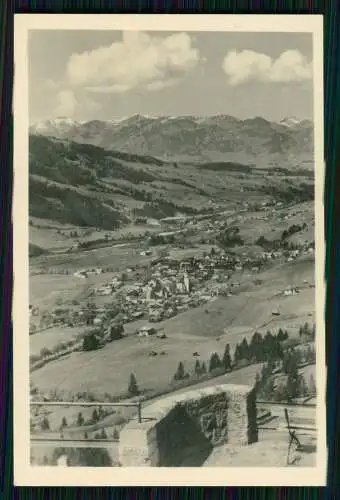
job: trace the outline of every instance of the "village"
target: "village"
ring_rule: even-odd
[[[228,298],[239,294],[250,283],[260,287],[262,283],[261,274],[273,267],[307,257],[314,259],[315,243],[302,235],[308,228],[306,221],[302,224],[287,223],[288,219],[302,218],[298,211],[304,209],[303,205],[267,200],[257,204],[245,202],[237,213],[223,211],[204,215],[168,217],[159,221],[159,232],[151,234],[145,232],[143,240],[136,244],[128,243],[135,256],[135,262],[119,268],[101,266],[64,270],[72,279],[83,283],[78,285],[85,290],[79,299],[69,301],[59,298],[53,308],[43,310],[38,304],[30,304],[30,335],[50,328],[73,329],[75,334],[69,338],[30,356],[31,371],[37,369],[49,362],[76,351],[96,349],[125,335],[124,330],[132,331],[126,325],[136,325],[132,332],[137,336],[165,336],[158,324],[189,310],[214,301],[220,297]],[[268,239],[268,230],[255,241],[243,241],[244,225],[263,222],[265,231],[267,224],[278,219],[285,224]],[[302,288],[314,287],[314,283],[293,282],[277,292],[283,296],[297,295]],[[303,236],[293,242],[290,237],[297,233]],[[47,273],[59,273],[50,266]],[[280,315],[279,311],[273,310],[272,315]],[[87,342],[90,335],[92,340]]]
[[[247,272],[253,275],[258,273],[276,259],[285,259],[289,262],[302,255],[311,253],[308,247],[285,252],[280,251],[268,252],[263,252],[262,256],[254,261],[245,252],[238,256],[219,248],[212,247],[211,252],[202,257],[193,257],[181,260],[172,259],[168,257],[155,259],[148,268],[131,270],[127,275],[135,273],[135,283],[132,277],[129,279],[130,283],[125,285],[123,281],[117,277],[90,290],[93,296],[99,296],[116,295],[120,306],[120,317],[124,323],[142,318],[154,323],[170,318],[190,308],[198,306],[212,300],[221,295],[227,297],[237,293],[243,275]],[[281,292],[285,295],[292,295],[298,292],[298,286],[293,286]],[[98,325],[105,321],[105,311],[94,319],[94,324]],[[237,274],[238,280],[231,279]],[[137,281],[138,277],[142,281]]]
[[[203,255],[180,259],[156,256],[149,264],[132,266],[108,280],[88,289],[88,303],[82,307],[59,307],[49,314],[44,314],[41,322],[43,327],[53,326],[84,327],[94,327],[107,331],[112,325],[125,324],[144,318],[148,323],[156,323],[213,300],[219,296],[230,297],[237,293],[244,280],[253,279],[256,283],[256,275],[273,264],[276,260],[289,262],[301,256],[310,254],[315,250],[307,244],[297,249],[289,250],[265,251],[255,259],[250,257],[246,251],[240,252],[214,247]],[[94,275],[106,275],[102,268],[92,268],[74,272],[74,279],[85,278]],[[284,296],[299,294],[299,288],[314,285],[306,283],[298,283],[290,286],[281,292]],[[147,335],[156,330],[150,326],[144,327],[136,334]],[[105,297],[108,301],[102,306],[96,306],[96,297]],[[30,315],[39,313],[37,306],[30,305]]]

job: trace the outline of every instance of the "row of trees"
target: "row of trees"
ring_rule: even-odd
[[[281,236],[281,239],[284,240],[290,236],[294,234],[304,230],[308,227],[307,224],[308,223],[303,223],[302,225],[296,224],[291,225],[287,230],[284,230]]]
[[[77,421],[76,423],[78,427],[85,425],[92,425],[98,422],[99,420],[98,414],[96,410],[94,410],[92,417],[89,421],[85,422],[85,420],[81,412],[78,415]],[[104,427],[100,431],[94,434],[94,439],[107,439],[108,437]],[[48,418],[44,417],[41,424],[41,428],[46,431],[50,430],[50,423]],[[68,428],[68,423],[66,417],[63,417],[62,422],[60,428],[61,433]],[[116,426],[113,430],[112,436],[114,440],[119,440],[119,432]],[[84,431],[84,439],[89,439],[88,431]]]
[[[232,361],[230,353],[230,346],[231,345],[227,344],[223,355],[221,359],[217,352],[212,353],[208,366],[208,370],[205,361],[196,360],[194,368],[194,374],[198,377],[207,373],[207,372],[211,373],[217,370],[221,369],[225,372],[232,371]],[[173,378],[174,381],[179,381],[184,380],[190,378],[190,374],[186,372],[182,360],[178,365],[178,366]]]
[[[285,239],[280,238],[272,240],[269,240],[262,235],[255,242],[256,245],[260,246],[266,251],[277,251],[283,249],[281,250],[289,251],[296,250],[300,248],[300,246],[298,243],[290,242]]]
[[[277,200],[280,200],[285,203],[300,203],[313,200],[314,198],[314,185],[302,182],[298,185],[290,186],[286,186],[282,189],[281,187],[273,185],[264,185],[260,188],[262,192],[269,195]]]
[[[265,362],[261,378],[256,381],[262,383],[261,387],[265,392],[267,396],[270,392],[268,384],[274,384],[272,379],[266,386],[265,383],[270,375],[281,372],[288,377],[288,387],[287,391],[290,398],[311,393],[311,390],[306,389],[307,385],[298,374],[298,367],[304,363],[311,363],[315,362],[315,350],[313,346],[309,345],[304,349],[300,349],[293,341],[295,339],[289,339],[288,332],[280,328],[276,335],[268,331],[264,338],[260,333],[255,332],[249,343],[246,338],[236,345],[233,360],[232,358],[229,344],[226,344],[222,358],[216,352],[212,353],[207,367],[204,361],[196,360],[194,368],[194,376],[199,377],[207,373],[226,373],[238,368],[251,364]],[[181,381],[190,378],[190,373],[185,370],[184,364],[181,360],[178,365],[177,369],[173,377],[173,381]],[[295,346],[290,348],[289,344]],[[274,388],[272,385],[272,390],[274,393]],[[301,389],[303,384],[304,390]]]
[[[223,372],[228,372],[235,368],[241,367],[247,364],[262,362],[268,360],[277,360],[283,358],[283,351],[281,343],[288,339],[288,332],[280,329],[277,334],[273,335],[269,330],[263,338],[260,333],[256,332],[251,339],[250,344],[244,336],[242,343],[237,343],[235,348],[233,361],[231,355],[230,344],[226,344],[222,358],[216,352],[212,353],[209,362],[207,370],[205,362],[200,363],[197,359],[194,370],[195,375],[201,375],[208,372],[210,373],[222,368]],[[183,362],[179,362],[177,369],[173,377],[175,381],[183,380],[189,378],[189,374],[185,371]]]
[[[304,337],[310,338],[313,340],[315,340],[316,331],[316,327],[315,323],[311,326],[310,326],[307,321],[304,325],[299,328],[299,335],[300,339]]]
[[[108,329],[106,335],[105,335],[105,331],[101,328],[96,329],[86,334],[83,339],[83,351],[90,351],[98,349],[103,343],[114,341],[122,338],[124,333],[124,328],[122,323],[111,325]],[[106,336],[104,340],[104,335]]]
[[[258,332],[255,332],[249,343],[245,337],[241,343],[236,344],[234,356],[234,363],[237,367],[241,361],[245,361],[255,363],[271,360],[281,359],[283,355],[282,341],[283,342],[288,339],[288,332],[284,331],[280,328],[276,335],[268,331],[264,337]]]
[[[175,235],[172,234],[168,235],[163,235],[154,234],[149,237],[148,241],[151,246],[164,245],[168,244],[172,244],[176,241]]]
[[[93,425],[97,423],[109,414],[111,414],[99,404],[98,408],[94,408],[90,417],[85,418],[82,412],[78,413],[75,421],[72,421],[71,425],[75,425],[79,427],[86,425]],[[129,396],[134,396],[140,394],[137,384],[136,379],[134,374],[131,374],[129,385]],[[47,431],[51,429],[49,420],[47,416],[44,416],[40,424],[42,430]],[[70,427],[70,424],[65,416],[64,416],[58,429],[62,432],[66,428]],[[93,401],[97,399],[94,397],[88,398],[88,393],[81,395],[83,399]],[[122,419],[116,418],[116,425],[121,425],[125,421],[124,417],[120,418]]]

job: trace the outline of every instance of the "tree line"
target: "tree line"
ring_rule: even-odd
[[[280,328],[277,333],[273,335],[269,330],[264,337],[259,332],[255,332],[249,343],[245,336],[240,343],[236,343],[233,359],[231,355],[230,344],[226,345],[222,356],[215,352],[211,354],[208,366],[205,361],[196,360],[192,374],[185,370],[184,364],[181,360],[173,377],[173,382],[183,381],[193,376],[200,377],[206,374],[219,375],[257,363],[264,363],[262,374],[256,378],[257,387],[263,397],[272,398],[274,393],[281,401],[285,397],[291,399],[300,395],[308,395],[313,394],[313,380],[309,380],[309,385],[297,371],[301,364],[315,363],[316,355],[314,346],[308,345],[304,350],[296,348],[299,341],[295,339],[290,339],[287,331]],[[283,391],[275,393],[274,380],[270,375],[281,373],[287,376],[287,388]],[[311,330],[307,323],[299,329],[306,332]]]

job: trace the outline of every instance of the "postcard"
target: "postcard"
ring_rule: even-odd
[[[14,307],[14,482],[23,486],[324,486],[327,479],[326,404],[324,243],[323,16],[307,15],[19,15],[15,16],[14,97]]]

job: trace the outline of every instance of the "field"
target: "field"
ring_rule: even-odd
[[[165,339],[145,338],[138,338],[132,335],[107,345],[101,350],[90,353],[79,352],[50,363],[32,373],[32,379],[36,386],[44,390],[55,388],[74,392],[87,391],[115,394],[126,391],[130,373],[135,372],[140,389],[154,389],[169,382],[174,374],[179,361],[183,361],[187,370],[193,369],[195,361],[192,352],[197,351],[202,359],[209,361],[211,353],[216,351],[222,355],[226,343],[230,343],[232,347],[245,336],[249,337],[257,330],[264,334],[268,329],[275,331],[281,326],[287,329],[291,336],[297,336],[300,325],[307,321],[311,322],[310,314],[313,314],[314,288],[304,288],[297,296],[287,297],[275,295],[281,291],[279,285],[284,278],[281,272],[275,277],[273,273],[268,285],[261,289],[257,287],[250,292],[245,292],[232,297],[219,298],[212,302],[181,314],[157,325],[169,337]],[[126,324],[126,332],[132,334],[137,323]],[[167,354],[151,357],[147,355],[153,350],[159,353],[163,351]],[[306,263],[301,265],[303,277],[308,274],[308,267]],[[280,309],[280,316],[272,316],[272,309]],[[299,264],[291,271],[296,277]]]
[[[87,279],[78,278],[70,274],[66,275],[60,274],[46,274],[34,275],[30,277],[30,300],[33,305],[38,305],[41,310],[45,309],[47,310],[55,306],[58,299],[59,299],[61,304],[67,304],[75,300],[79,301],[85,298],[90,288],[101,283],[105,280],[111,280],[117,273],[105,273],[105,275],[101,275],[91,276]]]
[[[51,431],[46,434],[46,438],[59,437],[59,426],[64,416],[71,427],[67,429],[67,435],[72,436],[79,434],[78,428],[71,429],[75,424],[78,412],[82,411],[83,417],[88,418],[91,416],[93,409],[87,408],[57,407],[48,413]],[[212,378],[195,384],[195,389],[207,387],[212,385],[227,384],[236,384],[253,385],[256,374],[261,372],[262,364],[255,364],[236,371]],[[106,417],[94,426],[88,427],[85,429],[95,429],[102,428],[109,429],[122,423],[127,418],[131,418],[136,412],[136,408],[114,408],[114,412]],[[147,409],[148,405],[162,398],[164,396],[158,396],[143,404],[142,415],[147,418]],[[191,389],[186,387],[181,389],[177,389],[173,394],[181,394]],[[191,364],[191,360],[185,365],[189,368]],[[84,433],[84,427],[82,427],[80,432]],[[169,380],[164,380],[165,384]],[[127,388],[123,386],[123,391]]]
[[[249,338],[257,330],[264,334],[267,330],[276,331],[280,327],[287,330],[290,336],[296,336],[300,326],[306,322],[312,323],[314,319],[315,290],[314,285],[314,257],[303,256],[290,263],[279,259],[268,268],[256,273],[248,271],[235,272],[229,281],[240,283],[233,288],[233,295],[228,297],[218,297],[205,304],[182,313],[170,319],[157,323],[157,328],[167,335],[168,339],[141,339],[132,335],[142,321],[125,324],[125,331],[128,337],[107,345],[98,351],[90,353],[78,352],[49,363],[32,373],[32,381],[40,390],[47,391],[55,388],[72,392],[85,391],[116,394],[126,391],[130,373],[135,372],[140,388],[153,390],[168,384],[175,372],[179,361],[183,361],[187,370],[191,370],[196,362],[192,352],[197,351],[202,359],[208,362],[212,351],[222,355],[226,343],[230,343],[231,348],[245,336]],[[156,248],[152,257],[140,257],[140,246],[133,244],[123,246],[102,248],[70,254],[55,254],[31,259],[31,270],[38,269],[44,265],[62,271],[66,269],[70,272],[89,266],[108,267],[121,271],[138,263],[148,263],[156,254]],[[52,309],[60,297],[65,305],[75,300],[83,302],[89,287],[107,281],[115,273],[106,273],[84,280],[69,275],[32,274],[30,281],[31,302],[43,309]],[[30,336],[31,353],[39,352],[42,347],[49,347],[78,333],[73,329],[56,328]],[[212,246],[199,244],[196,248],[172,249],[171,256],[179,259],[208,252]],[[290,286],[299,286],[300,294],[284,297],[282,292]],[[245,234],[255,224],[245,217],[240,227]],[[95,298],[98,306],[110,298]],[[305,205],[296,208],[310,211],[310,206]],[[157,356],[149,357],[150,350],[158,352]],[[281,229],[288,226],[281,223]]]
[[[63,390],[74,392],[83,391],[98,392],[102,393],[107,392],[112,395],[119,394],[127,390],[130,372],[134,372],[141,389],[155,389],[160,388],[169,383],[176,370],[179,361],[184,361],[186,369],[193,369],[195,361],[193,354],[195,350],[200,353],[200,358],[208,361],[212,352],[224,350],[224,346],[213,340],[201,338],[195,339],[194,348],[192,338],[178,340],[170,338],[164,339],[140,338],[129,336],[124,339],[117,341],[94,353],[75,353],[58,361],[49,363],[44,367],[32,373],[31,378],[35,385],[43,390],[48,390],[54,387]],[[164,351],[167,355],[160,355],[152,357],[148,356],[151,350],[158,352]]]
[[[32,269],[38,268],[49,267],[61,272],[67,270],[71,272],[88,267],[101,267],[108,266],[112,267],[118,271],[122,271],[126,266],[144,262],[148,262],[150,258],[140,256],[140,246],[131,244],[129,245],[118,245],[110,246],[94,250],[85,250],[74,253],[53,254],[47,257],[38,257],[32,260]]]
[[[38,355],[43,348],[51,349],[61,342],[66,342],[71,340],[83,331],[83,327],[81,330],[76,328],[67,328],[54,327],[35,333],[30,336],[30,355]]]

